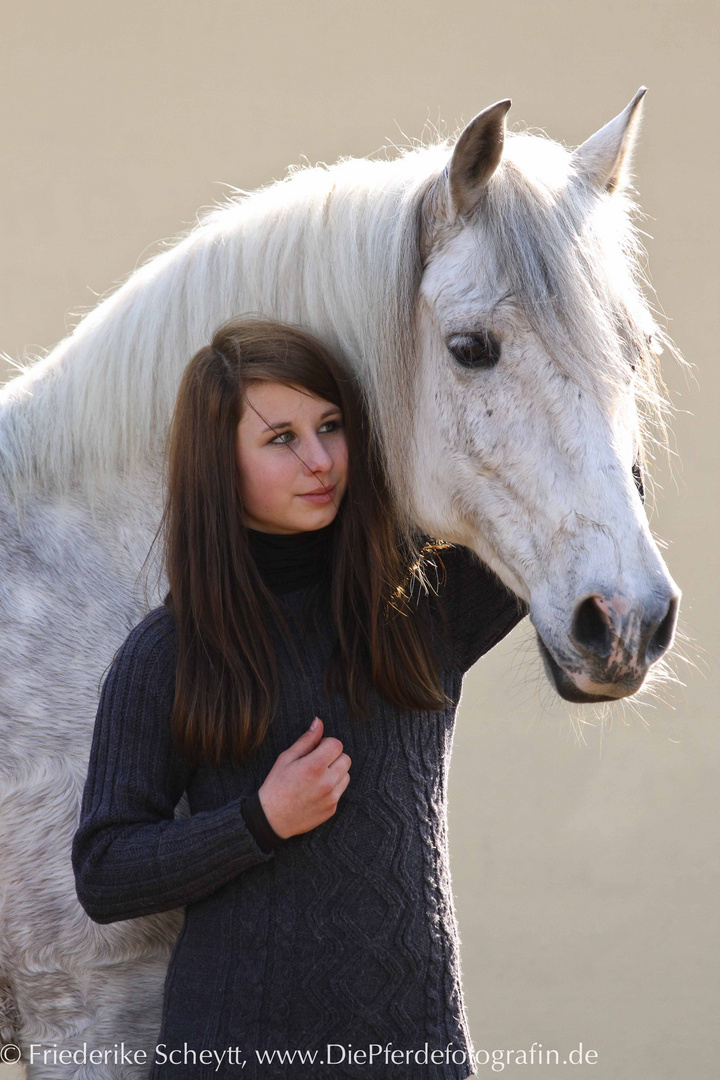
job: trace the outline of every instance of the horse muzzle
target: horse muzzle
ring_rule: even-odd
[[[680,592],[675,588],[661,589],[646,603],[632,603],[622,592],[607,596],[597,593],[586,596],[577,603],[573,612],[567,646],[558,658],[537,631],[537,637],[547,673],[561,697],[573,702],[586,703],[616,700],[636,693],[642,685],[652,664],[668,651],[673,642],[680,601]]]

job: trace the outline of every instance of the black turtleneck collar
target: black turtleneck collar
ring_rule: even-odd
[[[336,517],[330,524],[319,529],[290,534],[269,533],[246,527],[250,551],[266,586],[273,592],[280,593],[303,589],[320,580],[329,565]]]

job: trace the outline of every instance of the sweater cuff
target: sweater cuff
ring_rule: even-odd
[[[259,793],[255,792],[241,801],[241,812],[246,824],[262,851],[268,853],[283,843],[286,838],[280,837],[272,828],[266,816],[259,798]]]

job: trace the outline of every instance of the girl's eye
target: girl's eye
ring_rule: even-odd
[[[294,432],[288,430],[271,439],[269,443],[271,445],[288,445],[288,441],[278,441],[280,440],[284,440],[284,436],[287,435],[292,436]],[[324,422],[320,427],[330,427],[331,433],[343,426],[341,420],[332,420]]]

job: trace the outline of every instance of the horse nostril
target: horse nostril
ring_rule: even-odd
[[[585,650],[602,657],[608,657],[612,650],[612,636],[605,616],[593,596],[587,598],[578,605],[573,618],[572,629],[572,635],[576,643]]]
[[[666,613],[650,638],[646,650],[646,656],[648,663],[653,663],[663,655],[671,645],[677,620],[679,605],[679,597],[674,596],[669,603]]]

